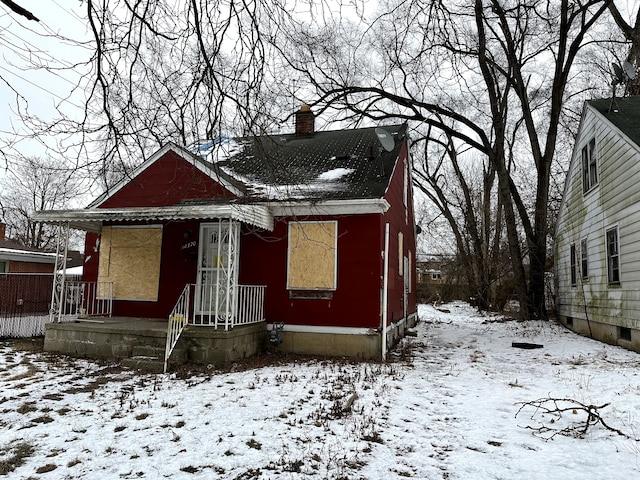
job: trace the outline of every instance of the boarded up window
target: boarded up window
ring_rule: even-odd
[[[114,298],[129,300],[157,301],[158,295],[162,238],[162,227],[158,226],[148,227],[113,227],[106,226],[102,229],[98,282],[112,282]]]
[[[287,288],[294,290],[336,290],[337,252],[337,222],[333,221],[323,222],[293,222],[289,224]]]

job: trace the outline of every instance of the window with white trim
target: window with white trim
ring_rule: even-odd
[[[618,226],[606,230],[606,247],[607,269],[607,275],[608,283],[614,285],[620,284],[620,271],[619,248]]]
[[[582,239],[581,242],[580,254],[581,256],[581,276],[583,280],[587,280],[589,275],[588,268],[588,244],[587,239]]]
[[[597,158],[595,144],[595,138],[593,138],[582,148],[582,168],[583,190],[584,194],[597,185],[598,181],[597,162]]]
[[[570,249],[570,274],[571,286],[577,286],[577,257],[576,248],[575,244],[571,244]]]

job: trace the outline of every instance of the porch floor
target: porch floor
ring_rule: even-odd
[[[67,330],[119,331],[131,333],[139,332],[160,333],[164,336],[167,334],[168,320],[163,318],[116,317],[94,317],[96,318],[79,319],[74,321],[51,324],[52,328]]]

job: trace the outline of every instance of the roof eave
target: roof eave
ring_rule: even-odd
[[[226,204],[224,205],[195,205],[164,207],[110,208],[97,208],[74,210],[40,211],[33,214],[33,219],[46,223],[54,223],[67,222],[71,228],[92,232],[100,232],[104,222],[130,221],[129,222],[203,219],[224,218],[231,218],[269,231],[273,231],[273,216],[267,207],[259,205],[248,205]]]

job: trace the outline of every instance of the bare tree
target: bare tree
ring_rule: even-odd
[[[505,225],[515,285],[523,317],[545,318],[544,283],[549,236],[548,209],[550,177],[564,105],[572,93],[568,86],[578,52],[589,40],[588,34],[607,8],[608,1],[594,0],[581,2],[528,0],[522,1],[429,2],[418,0],[408,2],[391,0],[384,5],[384,11],[368,29],[380,31],[373,43],[351,45],[376,60],[368,75],[349,73],[361,69],[356,64],[362,56],[355,52],[342,67],[343,74],[326,74],[327,46],[318,47],[318,33],[307,25],[301,25],[294,39],[305,48],[298,58],[287,57],[290,64],[315,87],[321,106],[349,110],[353,118],[365,116],[373,120],[404,119],[430,126],[487,158],[496,174],[498,196]],[[530,183],[524,186],[517,182],[519,172],[525,170]],[[533,190],[532,199],[528,198],[529,187]]]
[[[498,277],[498,267],[503,235],[501,216],[502,208],[495,194],[496,172],[489,161],[461,156],[451,135],[435,134],[430,127],[423,138],[414,138],[415,144],[424,144],[424,151],[420,157],[422,161],[414,171],[416,176],[416,185],[433,203],[446,219],[455,240],[458,261],[471,294],[475,299],[479,308],[487,309],[498,304],[494,288]],[[419,156],[414,153],[414,161]]]
[[[624,37],[630,44],[628,50],[626,61],[630,63],[636,72],[640,66],[640,10],[636,12],[634,21],[627,21],[616,4],[613,1],[609,3],[609,10],[615,23]],[[640,94],[640,79],[637,75],[630,79],[627,85],[628,94],[635,95]]]
[[[38,21],[40,20],[28,10],[24,8],[15,2],[11,0],[0,0],[0,3],[4,4],[11,11],[28,19],[29,20]]]
[[[27,247],[42,249],[53,249],[55,245],[55,233],[52,227],[32,220],[31,216],[33,212],[38,210],[61,209],[69,206],[70,202],[82,191],[78,182],[70,176],[71,171],[59,167],[51,166],[49,161],[41,158],[33,157],[25,157],[0,182],[0,212],[2,220],[7,226],[12,239]]]
[[[108,187],[114,174],[125,174],[159,146],[170,141],[186,146],[222,135],[272,130],[280,123],[278,99],[271,97],[265,85],[278,80],[269,69],[270,44],[264,39],[274,37],[274,27],[290,15],[285,1],[247,0],[223,0],[216,2],[193,0],[183,2],[147,0],[132,2],[128,0],[88,0],[83,2],[90,38],[80,46],[86,54],[84,60],[71,64],[45,65],[41,62],[33,67],[79,71],[83,75],[69,96],[85,104],[83,114],[75,118],[60,110],[59,119],[44,121],[29,111],[26,102],[21,98],[20,116],[29,129],[23,136],[61,139],[54,148],[63,155],[78,157],[78,168],[86,167]],[[16,141],[0,146],[7,159]],[[50,33],[61,41],[78,43],[59,34]]]

